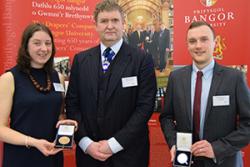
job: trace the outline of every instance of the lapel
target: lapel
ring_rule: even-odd
[[[94,96],[95,100],[97,100],[98,90],[98,80],[99,70],[100,56],[101,54],[100,45],[99,45],[94,48],[93,49],[88,56],[87,68],[86,68],[88,72],[87,71],[87,75],[89,75],[90,81],[90,86],[93,91]]]
[[[190,65],[191,66],[187,66],[187,68],[185,68],[183,73],[182,74],[182,81],[183,81],[182,83],[184,91],[183,90],[185,99],[186,110],[188,117],[188,121],[191,122],[192,120],[191,103],[191,80],[192,66]]]
[[[212,81],[208,97],[207,108],[206,106],[205,120],[205,124],[203,125],[206,125],[206,119],[207,119],[212,107],[212,99],[214,95],[216,95],[217,90],[222,80],[223,76],[223,68],[219,65],[216,63],[215,63],[213,75]]]
[[[130,51],[131,49],[127,44],[123,42],[122,46],[121,47],[114,60],[112,61],[115,61],[112,67],[111,75],[106,95],[106,102],[109,99],[116,87],[119,82],[121,82],[121,80],[123,72],[126,68],[130,61],[130,57],[131,55]],[[136,54],[135,56],[137,56]]]

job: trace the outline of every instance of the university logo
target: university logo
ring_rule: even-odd
[[[226,48],[225,41],[225,37],[224,39],[221,35],[217,35],[216,38],[216,44],[215,49],[213,54],[215,59],[222,60],[223,58],[223,52]]]
[[[201,4],[205,6],[206,7],[210,7],[214,5],[217,1],[218,0],[200,0]]]

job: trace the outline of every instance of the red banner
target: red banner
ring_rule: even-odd
[[[99,0],[3,0],[0,6],[0,27],[1,31],[0,38],[0,74],[16,64],[16,58],[22,32],[27,25],[32,22],[41,22],[47,25],[53,32],[55,38],[55,42],[57,50],[56,56],[73,58],[75,53],[93,46],[99,42],[93,22],[92,13],[96,4]],[[236,67],[246,71],[250,64],[250,60],[247,55],[250,55],[249,46],[250,32],[249,19],[250,13],[249,0],[232,1],[222,0],[174,0],[174,63],[176,65],[185,65],[191,63],[191,58],[187,52],[186,39],[186,31],[189,24],[193,21],[200,20],[204,20],[210,23],[215,29],[217,33],[217,38],[220,39],[217,45],[214,55],[218,62],[227,65],[237,65]],[[250,166],[250,162],[247,162],[246,154],[248,150],[244,148],[245,158],[245,166]],[[166,22],[167,17],[163,17],[165,12],[162,12],[162,22]],[[130,15],[127,19],[134,20],[135,13]],[[165,5],[163,5],[162,8],[173,8]],[[248,71],[248,81],[250,84],[250,75]],[[134,7],[137,2],[131,3]],[[130,8],[126,8],[128,13]],[[158,18],[158,14],[153,17]],[[1,165],[1,156],[0,158],[0,167]],[[119,1],[124,5],[123,1]],[[147,4],[145,7],[148,8]],[[1,153],[1,144],[0,151]]]
[[[98,43],[98,39],[95,30],[95,26],[93,23],[93,13],[96,3],[101,0],[46,0],[48,1],[40,0],[27,0],[23,1],[11,0],[4,0],[1,6],[0,10],[1,15],[0,19],[1,23],[1,28],[2,32],[0,36],[1,41],[0,58],[0,73],[16,64],[16,60],[17,52],[20,42],[21,35],[25,27],[32,22],[41,22],[48,26],[52,31],[54,35],[57,51],[56,56],[61,57],[73,57],[75,53],[90,47]]]
[[[188,27],[192,21],[196,21],[203,20],[211,24],[214,28],[216,32],[218,40],[214,54],[215,59],[220,63],[227,65],[237,65],[237,68],[242,69],[245,73],[250,64],[250,59],[248,58],[249,52],[249,28],[250,30],[249,21],[249,1],[247,0],[236,1],[218,0],[188,0],[190,1],[175,0],[174,3],[174,63],[178,65],[184,65],[191,62],[191,56],[187,53],[186,38],[186,31]],[[248,81],[250,84],[250,76],[248,71]]]

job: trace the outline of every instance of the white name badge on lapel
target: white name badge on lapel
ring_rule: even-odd
[[[213,96],[213,106],[229,106],[230,104],[230,96],[228,95],[220,95],[218,96]]]
[[[133,77],[128,77],[122,78],[122,87],[124,88],[129,87],[138,86],[137,76],[131,76]]]
[[[60,92],[64,92],[65,91],[63,85],[60,83],[53,83],[53,84],[55,91]]]

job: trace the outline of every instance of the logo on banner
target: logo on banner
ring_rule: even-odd
[[[218,0],[200,0],[201,3],[206,7],[210,7],[214,5],[217,1]]]
[[[223,52],[226,48],[225,41],[225,37],[224,39],[221,35],[217,35],[216,38],[216,44],[214,54],[214,58],[220,60],[224,59],[223,58]]]

